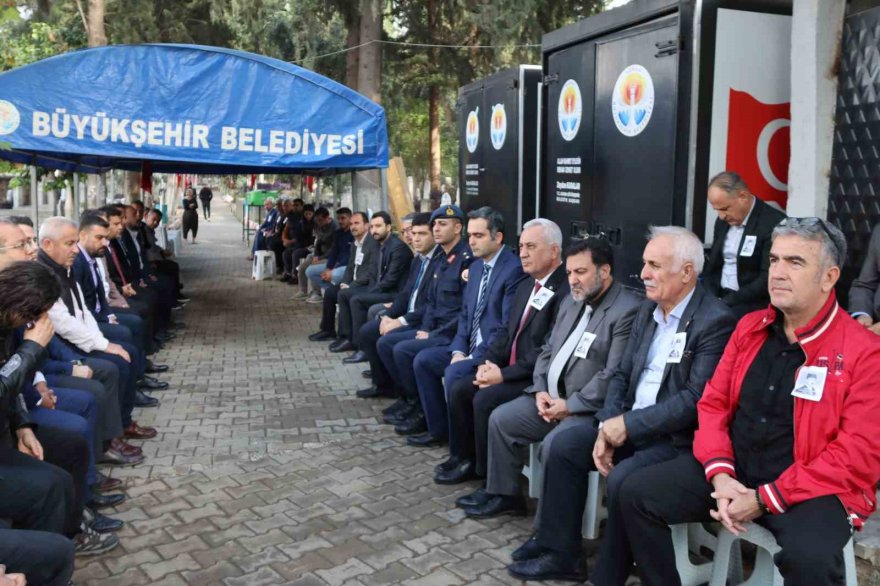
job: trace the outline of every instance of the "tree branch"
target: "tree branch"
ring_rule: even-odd
[[[89,28],[88,24],[82,5],[81,0],[76,0],[76,4],[79,14],[81,17],[85,32],[88,37],[89,32]]]

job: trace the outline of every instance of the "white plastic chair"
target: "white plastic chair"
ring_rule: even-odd
[[[747,581],[731,582],[735,586],[783,586],[783,579],[773,561],[773,556],[781,550],[772,533],[759,525],[750,522],[747,527],[747,532],[736,536],[725,529],[719,533],[717,547],[709,586],[725,586],[731,566],[741,563],[738,559],[740,540],[754,544],[758,548],[753,572]],[[857,586],[856,566],[852,538],[843,549],[845,568],[845,586]],[[735,546],[733,555],[730,553]]]
[[[701,523],[683,523],[681,524],[670,525],[675,555],[676,567],[680,577],[682,586],[697,586],[708,583],[711,578],[713,570],[713,562],[709,562],[698,564],[694,564],[689,557],[689,553],[699,554],[704,547],[714,552],[717,547],[717,538],[706,530]],[[741,570],[741,564],[738,559],[734,565]]]
[[[275,264],[274,253],[270,251],[257,251],[254,255],[252,274],[252,278],[259,281],[260,280],[270,279],[275,273]]]
[[[602,498],[605,492],[604,479],[597,471],[589,472],[588,483],[588,493],[582,521],[582,538],[593,540],[599,538],[599,523],[607,517],[607,511],[602,504]],[[541,443],[532,443],[529,447],[529,463],[523,467],[522,473],[528,480],[528,493],[530,498],[540,498],[541,490],[543,483],[543,469],[538,457],[538,453]]]

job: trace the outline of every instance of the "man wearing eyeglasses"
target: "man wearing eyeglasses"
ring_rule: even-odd
[[[875,389],[880,372],[880,341],[838,306],[834,291],[846,254],[846,241],[839,229],[817,218],[788,218],[773,230],[769,262],[769,291],[772,307],[742,317],[698,405],[698,425],[692,453],[630,475],[621,488],[622,515],[644,586],[679,585],[669,524],[717,520],[735,535],[749,530],[751,521],[771,531],[782,550],[773,557],[786,586],[820,586],[841,583],[844,572],[843,547],[876,509],[875,487],[880,475],[880,395]]]
[[[740,317],[746,313],[766,307],[769,303],[767,288],[768,258],[771,234],[774,228],[786,215],[753,195],[739,175],[733,172],[725,171],[711,178],[708,189],[708,202],[718,215],[714,228],[714,239],[705,268],[704,283],[712,294],[720,298]]]

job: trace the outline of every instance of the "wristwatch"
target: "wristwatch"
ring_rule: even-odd
[[[764,503],[761,496],[760,489],[755,490],[756,501],[761,512],[765,514],[771,514],[770,510]]]

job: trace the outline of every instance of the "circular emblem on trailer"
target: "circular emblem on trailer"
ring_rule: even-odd
[[[478,114],[479,108],[474,109],[476,110],[471,111],[468,115],[466,123],[466,131],[465,135],[467,150],[471,153],[475,152],[479,138],[479,123]]]
[[[582,114],[582,100],[580,90],[576,81],[569,79],[564,84],[560,94],[558,106],[558,122],[561,135],[564,140],[569,141],[573,140],[577,134],[581,122]]]
[[[633,137],[641,133],[647,126],[650,120],[654,104],[654,88],[652,79],[648,71],[643,66],[633,64],[627,67],[621,72],[616,82],[612,96],[611,105],[614,122],[620,132],[627,137]]]
[[[7,135],[13,133],[18,127],[20,123],[20,115],[16,107],[11,102],[4,100],[0,100],[0,135]]]
[[[507,124],[506,110],[503,104],[495,104],[492,109],[490,132],[490,136],[493,147],[499,151],[503,146],[506,138]]]

